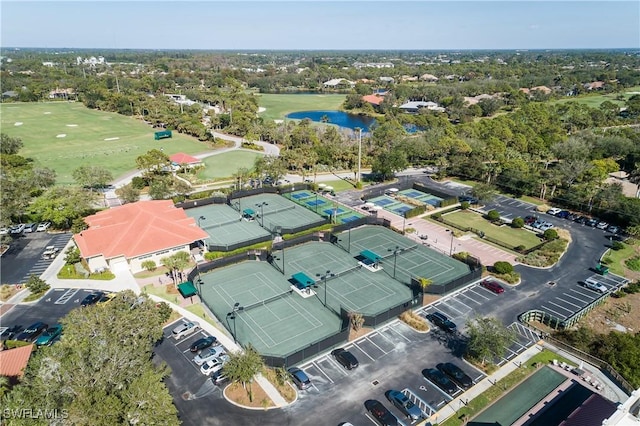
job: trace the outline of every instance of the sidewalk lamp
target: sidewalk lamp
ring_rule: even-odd
[[[202,220],[206,220],[207,219],[203,216],[199,216],[197,220],[198,222],[198,227],[201,227],[201,222]]]
[[[235,302],[234,304],[231,312],[227,313],[226,317],[227,321],[227,325],[229,325],[227,320],[232,319],[233,321],[233,334],[234,342],[237,343],[236,318],[237,314],[245,308],[241,306],[239,302]]]
[[[453,248],[453,244],[454,234],[453,230],[451,230],[447,229],[446,231],[450,233],[451,237],[450,248],[449,256],[452,256]]]
[[[330,277],[334,277],[332,276],[336,275],[330,272],[332,271],[328,270],[323,274],[317,273],[316,276],[320,278],[323,282],[324,286],[324,305],[326,308],[327,304],[327,279]]]
[[[348,246],[347,251],[350,252],[351,233],[351,227],[350,223],[347,223],[348,227]],[[339,242],[342,242],[342,239],[338,239]]]
[[[392,251],[394,256],[393,279],[394,278],[395,280],[396,276],[397,256],[402,250],[399,246],[396,245],[394,249],[388,249],[388,251]]]

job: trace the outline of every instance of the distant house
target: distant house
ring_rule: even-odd
[[[376,68],[380,69],[385,68],[394,68],[394,64],[390,62],[374,63],[369,63],[355,62],[354,64],[353,62],[353,67],[357,69],[366,68]]]
[[[605,82],[601,81],[594,81],[596,82],[585,83],[583,86],[585,89],[590,91],[593,90],[600,90],[604,89],[605,85]]]
[[[379,108],[381,104],[384,100],[384,95],[376,93],[377,94],[367,95],[362,97],[362,100],[370,104],[375,108]]]
[[[55,89],[50,91],[48,95],[49,99],[67,99],[72,96],[75,96],[75,92],[73,88],[61,89],[57,88]]]
[[[25,369],[35,346],[33,344],[25,346],[8,349],[0,351],[0,376],[8,377],[10,384],[15,384],[23,377]]]
[[[169,156],[172,165],[176,166],[180,166],[185,165],[190,168],[202,165],[203,164],[201,160],[185,153],[177,153]]]
[[[401,78],[402,81],[407,81],[409,82],[418,81],[418,77],[416,76],[403,75]]]
[[[521,88],[520,91],[528,95],[532,95],[532,92],[537,91],[542,92],[540,93],[548,94],[552,93],[552,89],[546,86],[535,86],[537,87],[527,88]]]
[[[634,198],[640,198],[640,186],[633,183],[628,180],[628,174],[623,171],[616,171],[618,172],[609,173],[608,178],[604,181],[609,184],[616,183],[622,185],[622,192],[624,196]]]
[[[493,99],[497,96],[493,95],[485,94],[481,94],[473,97],[464,97],[464,101],[469,105],[474,105],[478,103],[483,100],[489,99]]]
[[[334,88],[347,87],[352,88],[355,86],[355,82],[342,78],[338,78],[336,79],[332,79],[327,81],[323,83],[323,87],[326,88]]]
[[[439,80],[439,78],[434,75],[430,74],[422,74],[424,75],[420,76],[420,80],[428,82],[435,82]]]
[[[379,80],[384,83],[394,83],[394,81],[395,81],[393,77],[389,77],[381,76],[383,77],[379,77]]]
[[[406,103],[399,106],[399,110],[400,109],[407,113],[418,113],[420,110],[425,109],[433,111],[445,112],[445,108],[441,107],[437,103],[429,101],[411,101]]]
[[[128,269],[135,273],[143,270],[142,263],[150,259],[159,265],[162,258],[170,256],[178,252],[190,253],[192,248],[205,247],[204,241],[209,235],[197,225],[196,220],[186,215],[183,209],[175,206],[171,200],[157,200],[153,201],[141,201],[101,211],[84,219],[89,228],[73,236],[82,257],[88,264],[90,271]]]

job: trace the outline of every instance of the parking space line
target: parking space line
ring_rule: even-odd
[[[567,300],[559,297],[556,299],[563,301],[563,302],[571,305],[577,308],[581,308],[585,305],[578,305]]]
[[[582,302],[583,306],[588,303],[588,302],[581,299],[572,295],[567,293],[562,293],[565,295],[580,302]]]
[[[373,361],[375,361],[375,359],[373,358],[365,351],[356,343],[354,341],[354,346],[355,346],[365,355],[370,359]],[[386,354],[387,353],[383,351],[383,353],[384,353]]]
[[[565,319],[567,318],[563,315],[549,308],[544,305],[541,305],[542,308],[547,310],[548,311],[558,315],[560,318],[561,319]]]
[[[464,312],[460,311],[452,306],[451,305],[450,303],[447,303],[446,306],[454,311],[458,312],[460,315],[464,315]],[[454,298],[451,298],[450,301],[458,301]],[[463,306],[469,307],[468,306],[463,304]],[[463,303],[461,302],[457,302],[461,304]]]
[[[404,388],[401,392],[407,396],[412,402],[418,406],[427,417],[429,417],[437,411],[432,407],[429,404],[408,388]],[[430,411],[428,412],[424,409],[426,408]],[[421,407],[424,406],[425,408]]]
[[[53,303],[58,304],[66,304],[68,300],[72,298],[75,294],[79,292],[80,289],[69,289]]]
[[[318,365],[314,362],[311,363],[317,368],[319,372],[323,375],[333,384],[334,382]]]
[[[558,304],[553,301],[546,301],[549,303],[557,307],[570,313],[573,313],[574,311],[570,309],[568,309],[564,307],[563,306]]]
[[[347,376],[347,374],[344,370],[344,367],[340,364],[332,357],[327,357],[327,360],[337,366],[339,371],[344,375]]]
[[[386,355],[386,354],[390,353],[381,348],[367,336],[367,341],[368,341],[382,352]]]
[[[411,340],[403,335],[393,328],[393,327],[390,326],[386,328],[386,329],[392,332],[393,332],[408,342],[411,342]],[[392,342],[391,339],[390,341]]]
[[[464,293],[460,293],[460,296],[464,296],[465,298],[478,305],[482,305],[483,304],[479,302],[468,296]]]
[[[594,299],[593,295],[594,293],[585,289],[582,288],[584,287],[578,287],[575,289],[570,289],[573,291],[589,299],[589,302],[593,300]]]
[[[475,286],[469,289],[469,291],[478,296],[486,300],[490,300],[490,298],[482,294],[489,291],[487,290],[482,287],[478,285]],[[483,290],[479,292],[474,290],[476,290],[476,289],[480,289]]]

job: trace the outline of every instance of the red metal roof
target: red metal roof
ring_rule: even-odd
[[[88,258],[102,255],[107,259],[123,255],[127,258],[133,258],[138,256],[188,244],[208,237],[208,234],[197,226],[194,218],[188,217],[182,208],[176,208],[171,200],[159,200],[155,201],[141,201],[101,211],[84,219],[89,228],[73,236],[83,258]]]
[[[26,346],[0,351],[0,376],[13,377],[21,378],[24,373],[24,370],[30,358],[33,348],[33,344],[31,344]]]
[[[384,97],[376,94],[371,94],[373,95],[367,95],[362,97],[362,101],[368,102],[375,105],[379,105],[384,101]]]
[[[174,154],[169,157],[171,162],[173,163],[180,164],[198,164],[202,162],[201,160],[185,153],[178,153]]]

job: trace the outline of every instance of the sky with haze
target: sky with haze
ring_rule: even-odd
[[[300,0],[287,2],[265,1],[100,1],[56,1],[2,0],[0,7],[0,46],[6,47],[141,49],[280,50],[385,50],[492,49],[640,48],[640,1],[361,1],[357,0],[327,1]]]

